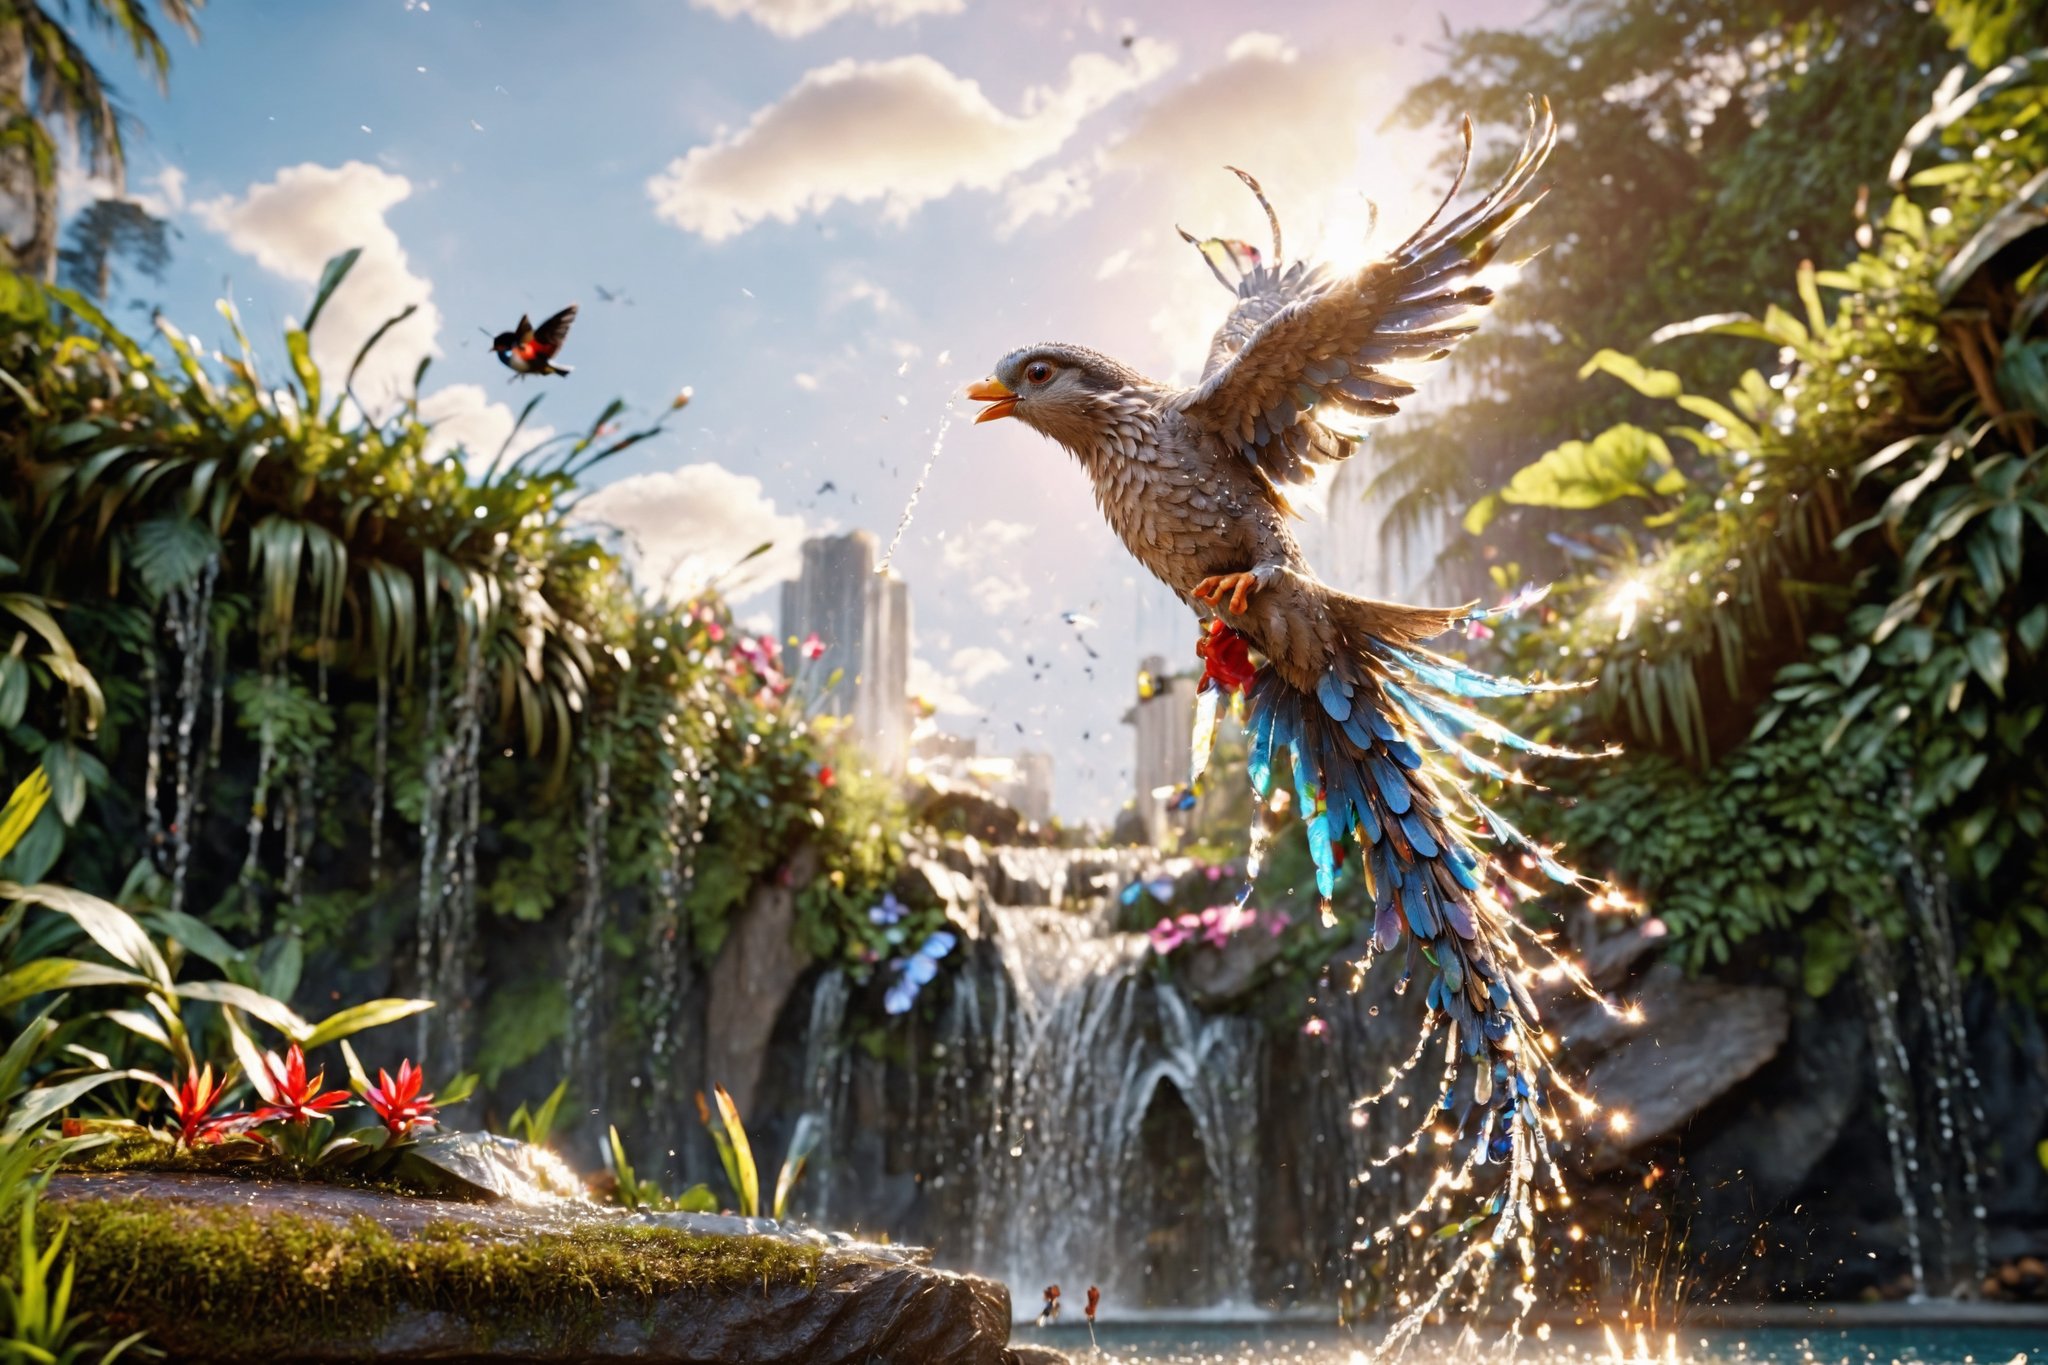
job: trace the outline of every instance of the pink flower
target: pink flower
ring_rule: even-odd
[[[723,626],[715,621],[709,621],[706,626],[708,638],[714,642],[722,642],[726,636]]]
[[[1311,1037],[1322,1037],[1327,1031],[1328,1025],[1321,1017],[1310,1017],[1305,1023],[1302,1030],[1305,1035]]]
[[[1163,956],[1169,954],[1187,942],[1188,934],[1170,917],[1163,917],[1147,932],[1153,952]]]
[[[802,657],[808,661],[815,661],[823,656],[826,651],[826,646],[817,633],[812,632],[805,638],[800,647]]]

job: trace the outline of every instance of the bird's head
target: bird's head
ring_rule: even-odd
[[[508,331],[496,334],[491,343],[491,349],[501,354],[512,350],[517,347],[519,340],[517,333]]]
[[[1044,344],[1015,350],[998,362],[990,378],[968,387],[966,397],[989,405],[976,418],[977,423],[1012,416],[1072,449],[1090,445],[1114,420],[1116,396],[1133,388],[1149,387],[1146,380],[1116,361],[1086,348],[1061,344]]]

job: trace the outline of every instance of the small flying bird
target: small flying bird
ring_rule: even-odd
[[[492,341],[492,348],[502,363],[518,375],[570,375],[570,368],[552,363],[566,339],[579,309],[572,304],[545,320],[537,330],[523,313],[515,330],[497,334]]]
[[[1492,1052],[1473,1085],[1477,1103],[1495,1110],[1496,1133],[1519,1132],[1515,1098],[1535,1091],[1539,1025],[1509,917],[1489,889],[1508,874],[1508,845],[1564,884],[1584,881],[1493,813],[1450,763],[1487,778],[1521,780],[1487,753],[1495,744],[1548,757],[1584,757],[1519,737],[1463,699],[1518,696],[1563,686],[1490,677],[1419,644],[1485,612],[1367,600],[1335,589],[1314,575],[1289,524],[1297,514],[1287,494],[1351,455],[1373,420],[1391,416],[1415,388],[1408,371],[1441,358],[1475,330],[1474,314],[1494,299],[1492,264],[1506,237],[1543,196],[1534,179],[1558,136],[1548,101],[1532,107],[1528,136],[1501,180],[1473,206],[1447,215],[1465,173],[1415,234],[1379,258],[1349,273],[1284,257],[1278,217],[1251,175],[1234,171],[1259,199],[1273,233],[1271,258],[1227,239],[1190,240],[1234,298],[1198,382],[1186,389],[1150,379],[1111,357],[1075,344],[1041,344],[1014,350],[966,395],[987,405],[976,421],[1013,417],[1064,447],[1082,466],[1109,526],[1131,553],[1215,628],[1204,640],[1202,699],[1211,733],[1220,692],[1245,693],[1251,783],[1264,798],[1284,757],[1326,905],[1346,838],[1357,838],[1375,916],[1373,949],[1386,954],[1408,939],[1436,969],[1426,1002],[1470,1058]],[[1469,119],[1461,129],[1468,165],[1473,138]],[[1496,1061],[1513,1082],[1493,1087]]]
[[[1044,1326],[1058,1319],[1061,1307],[1060,1301],[1061,1293],[1059,1285],[1055,1284],[1047,1287],[1044,1291],[1044,1305],[1036,1319],[1037,1325]]]
[[[600,284],[592,286],[602,302],[611,303],[622,303],[628,306],[634,306],[634,300],[626,296],[623,287],[617,290],[609,289]]]
[[[828,479],[821,483],[814,496],[820,496],[837,491],[836,481]]]

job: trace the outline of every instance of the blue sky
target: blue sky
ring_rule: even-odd
[[[1015,345],[1054,338],[1096,345],[1153,374],[1191,378],[1227,300],[1172,226],[1265,240],[1257,207],[1221,166],[1239,163],[1267,182],[1295,250],[1359,258],[1368,195],[1397,239],[1431,190],[1452,129],[1386,132],[1382,120],[1405,87],[1429,72],[1441,22],[1507,24],[1530,18],[1539,0],[1096,5],[939,0],[212,0],[197,47],[174,37],[170,96],[161,99],[116,53],[105,58],[138,122],[127,189],[173,219],[181,235],[161,300],[170,318],[212,344],[223,339],[213,304],[228,285],[253,337],[271,337],[305,306],[320,259],[362,244],[364,261],[321,325],[319,354],[344,363],[371,328],[409,302],[423,308],[390,342],[365,397],[436,352],[426,389],[449,437],[493,449],[539,380],[510,387],[479,336],[576,300],[583,310],[536,423],[581,427],[615,394],[646,414],[693,386],[686,419],[603,472],[617,486],[587,503],[633,537],[646,577],[689,576],[769,536],[790,553],[805,532],[865,526],[887,541],[954,395]],[[1131,732],[1119,726],[1143,652],[1191,662],[1192,623],[1114,544],[1068,458],[1012,422],[974,428],[962,402],[895,565],[913,590],[919,680],[949,730],[983,735],[986,751],[1051,750],[1061,814],[1107,821],[1127,795]],[[1059,613],[1093,615],[1091,661]],[[741,615],[773,611],[772,593],[742,598]],[[789,561],[766,560],[761,588]],[[633,301],[602,303],[598,284]]]

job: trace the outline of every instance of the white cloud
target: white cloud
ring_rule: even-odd
[[[1076,168],[1055,168],[1035,177],[1014,183],[1005,193],[1005,214],[998,226],[998,236],[1008,236],[1034,218],[1064,219],[1093,204],[1088,175]]]
[[[1098,268],[1095,276],[1096,280],[1107,280],[1123,272],[1131,263],[1133,252],[1128,248],[1121,248],[1105,259]]]
[[[787,223],[840,203],[880,202],[887,220],[902,222],[923,204],[963,189],[992,190],[1061,149],[1085,119],[1119,97],[1158,78],[1175,60],[1172,48],[1151,39],[1138,39],[1122,60],[1087,52],[1070,60],[1063,85],[1032,87],[1015,115],[996,107],[976,84],[922,53],[869,63],[848,59],[807,72],[782,99],[758,111],[745,128],[688,151],[647,183],[659,217],[715,243],[769,220]]]
[[[836,311],[860,302],[869,305],[878,316],[886,316],[897,312],[901,306],[887,288],[863,277],[853,276],[847,278],[832,291],[827,301],[828,310]]]
[[[169,219],[186,208],[185,187],[187,176],[183,169],[174,165],[166,165],[141,185],[131,182],[124,189],[108,177],[89,174],[73,155],[67,154],[58,166],[59,212],[62,219],[100,199],[124,199],[134,203],[154,217]]]
[[[963,687],[973,687],[990,678],[1008,670],[1011,666],[1011,660],[1002,652],[986,646],[969,646],[955,651],[949,659],[949,668]]]
[[[693,7],[715,13],[725,19],[745,16],[780,37],[795,38],[809,34],[847,15],[861,15],[883,25],[895,25],[926,14],[955,15],[964,9],[964,0],[690,0]]]
[[[432,301],[432,283],[414,272],[387,213],[413,193],[409,179],[353,160],[335,168],[309,163],[281,169],[271,181],[253,184],[241,196],[227,195],[191,204],[192,215],[270,273],[312,289],[329,258],[359,246],[362,255],[324,309],[313,334],[313,357],[331,386],[341,383],[361,346],[378,327],[410,302],[417,311],[381,339],[356,379],[355,392],[374,413],[407,389],[422,357],[440,355],[441,313]],[[421,415],[435,427],[428,448],[436,457],[459,447],[466,451],[472,474],[482,474],[512,429],[514,418],[509,405],[489,399],[481,384],[457,382],[422,395]],[[174,209],[184,203],[184,174],[175,167],[156,176],[154,197]],[[529,422],[507,454],[508,459],[555,434],[553,427]]]
[[[942,559],[947,568],[971,571],[1013,547],[1023,543],[1035,534],[1035,528],[1027,523],[990,519],[980,523],[966,525],[954,534],[949,534],[943,542]]]
[[[633,551],[640,579],[650,589],[684,596],[717,577],[728,598],[737,601],[797,572],[806,526],[800,515],[779,514],[757,478],[737,474],[715,463],[699,463],[669,471],[630,476],[600,488],[581,503],[578,515],[612,526],[624,534]],[[773,548],[729,577],[719,577],[757,545],[773,541]]]
[[[1183,226],[1197,234],[1242,237],[1266,251],[1270,233],[1255,200],[1224,166],[1241,166],[1258,177],[1284,226],[1289,254],[1353,268],[1368,258],[1369,199],[1377,201],[1382,222],[1375,237],[1382,247],[1406,234],[1434,204],[1442,139],[1423,133],[1381,133],[1391,87],[1383,53],[1299,51],[1272,33],[1249,32],[1230,42],[1221,61],[1160,93],[1136,113],[1123,133],[1074,174],[1085,188],[1090,175],[1119,186],[1118,210],[1139,223]],[[1152,322],[1154,331],[1183,375],[1198,368],[1228,301],[1191,252],[1167,238],[1167,251],[1143,253],[1144,267],[1173,282]]]
[[[938,714],[965,716],[981,714],[984,709],[969,698],[953,678],[937,669],[926,658],[913,656],[909,668],[908,689],[911,694],[929,702]]]
[[[983,611],[993,616],[999,616],[1029,599],[1031,591],[1017,580],[991,575],[978,580],[971,588],[971,595]]]
[[[332,383],[341,381],[360,346],[383,322],[411,303],[418,311],[382,339],[361,372],[355,390],[372,408],[401,391],[422,356],[439,353],[440,316],[429,281],[413,272],[399,238],[386,219],[387,212],[412,194],[411,181],[367,163],[353,160],[335,168],[309,163],[281,169],[271,181],[250,186],[244,194],[201,201],[191,206],[199,221],[273,274],[309,286],[316,283],[327,260],[356,246],[363,250],[353,270],[328,303],[313,334],[313,358]]]

